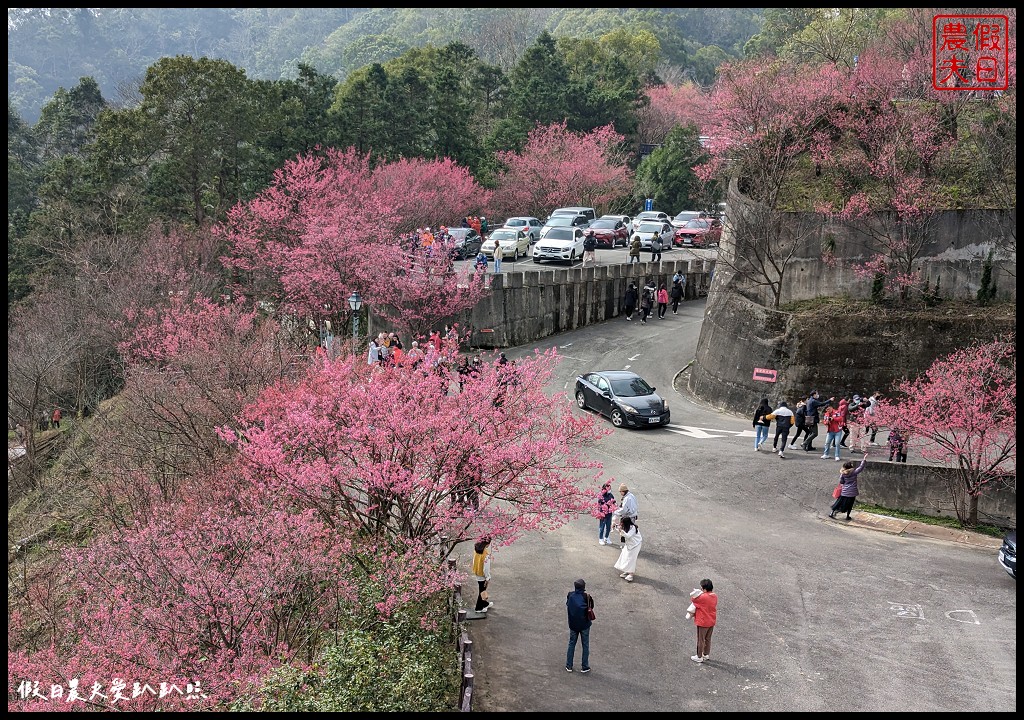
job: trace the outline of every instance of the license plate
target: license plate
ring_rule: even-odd
[[[657,418],[653,417],[648,419],[649,424],[653,424],[660,423],[660,418]]]

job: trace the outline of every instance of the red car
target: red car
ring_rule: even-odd
[[[699,218],[687,221],[684,225],[676,230],[674,238],[676,246],[701,248],[719,245],[722,232],[722,222],[712,218]]]
[[[628,245],[629,236],[628,229],[622,221],[608,218],[600,218],[593,221],[585,231],[593,230],[597,243],[598,247],[614,248],[620,246],[624,247]]]

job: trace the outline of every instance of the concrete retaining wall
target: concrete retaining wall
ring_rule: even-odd
[[[470,331],[470,345],[482,348],[499,348],[525,344],[559,333],[618,317],[621,313],[624,294],[631,279],[641,288],[649,280],[670,286],[672,276],[678,271],[686,276],[686,300],[696,299],[698,287],[709,284],[713,266],[711,261],[671,259],[671,250],[661,263],[644,262],[569,268],[543,266],[539,269],[517,270],[512,262],[503,261],[503,273],[490,275],[491,293],[471,310],[439,321],[439,325],[457,323],[462,331]],[[371,333],[386,329],[379,318],[371,317]]]
[[[946,484],[946,476],[952,476],[953,469],[907,463],[870,462],[858,479],[858,501],[934,517],[956,517],[953,502]],[[1015,482],[1008,486],[989,486],[979,498],[979,522],[1007,528],[1016,527],[1016,503]]]

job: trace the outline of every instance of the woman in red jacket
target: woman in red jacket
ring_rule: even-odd
[[[700,589],[691,593],[692,604],[695,608],[694,620],[697,633],[697,654],[690,657],[694,662],[701,663],[710,658],[711,638],[717,619],[717,596],[713,591],[713,582],[709,579],[703,579],[700,583]]]
[[[658,319],[663,319],[666,315],[669,299],[669,294],[667,289],[665,283],[661,283],[657,292],[658,314]]]

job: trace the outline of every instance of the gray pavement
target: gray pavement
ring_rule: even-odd
[[[693,359],[704,310],[703,301],[689,301],[674,315],[642,326],[620,318],[508,351],[512,358],[557,345],[562,359],[551,391],[565,393],[569,408],[574,376],[588,369],[634,369],[671,399],[672,425],[640,431],[618,430],[596,442],[591,454],[604,464],[605,479],[627,482],[638,496],[643,543],[634,584],[625,584],[612,567],[619,550],[597,544],[597,520],[583,516],[556,530],[530,535],[507,547],[495,541],[491,595],[496,607],[468,627],[474,640],[475,710],[484,711],[1014,711],[1016,706],[1016,584],[996,562],[996,540],[854,510],[852,521],[827,519],[837,468],[811,453],[789,453],[786,460],[754,449],[750,418],[721,413],[689,397],[674,377]],[[591,632],[591,674],[564,672],[567,633],[564,598],[577,577],[583,577],[596,601],[597,619]],[[704,577],[712,578],[721,601],[710,662],[693,664],[695,630],[684,617],[689,592]],[[459,558],[460,568],[468,568],[468,547]]]

